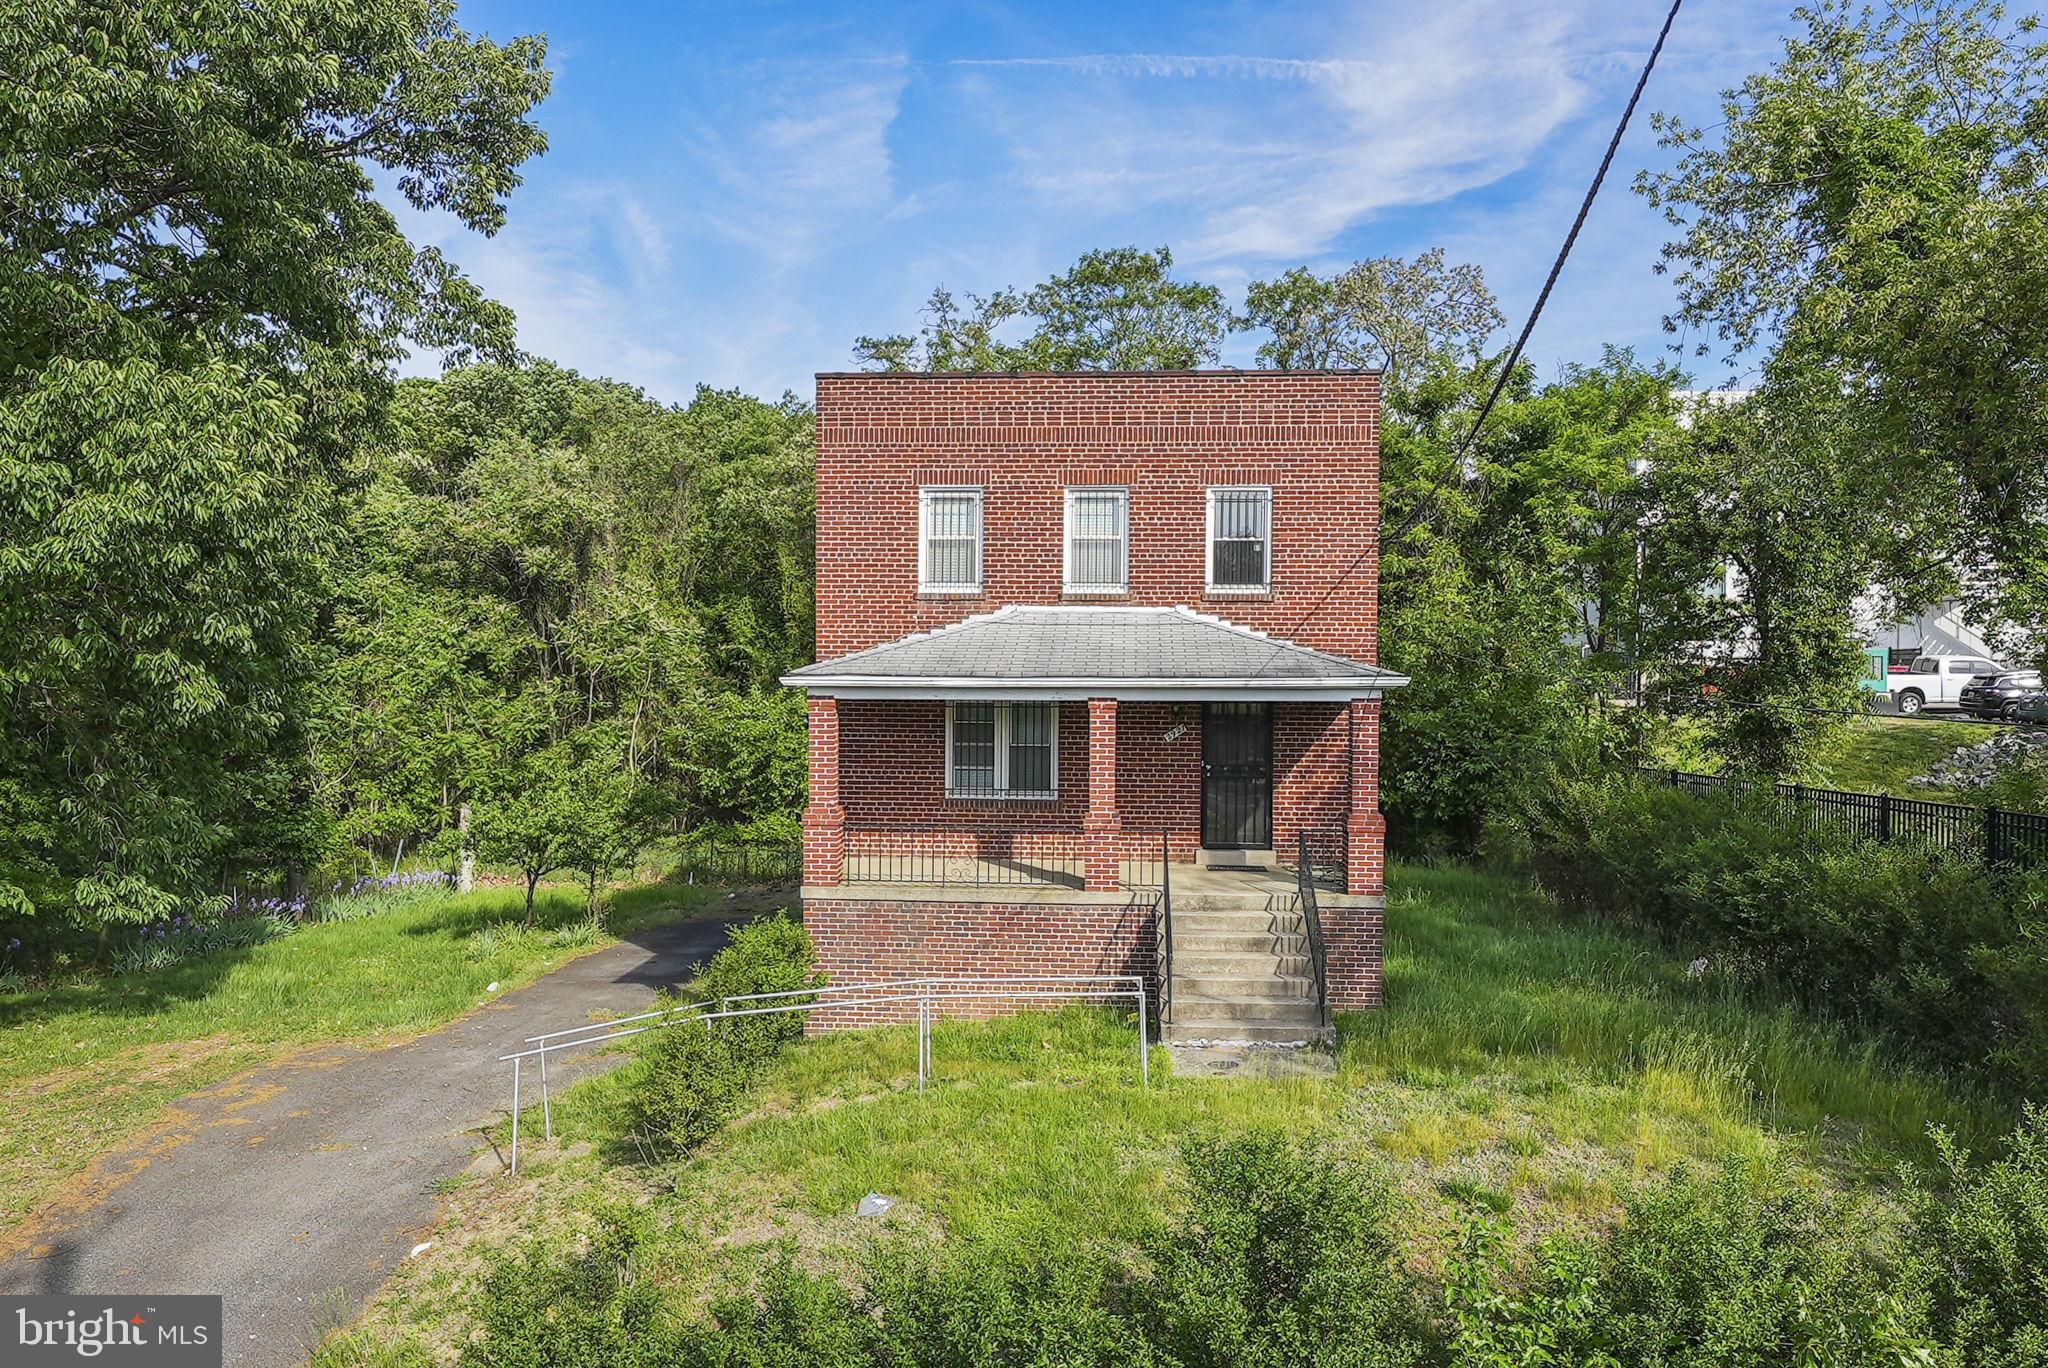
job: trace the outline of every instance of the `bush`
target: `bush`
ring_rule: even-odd
[[[2024,1091],[2048,1080],[2048,874],[1996,871],[1906,845],[1879,844],[1837,832],[1801,830],[1781,820],[1769,799],[1732,792],[1698,795],[1630,778],[1564,779],[1529,797],[1499,844],[1563,902],[1648,929],[1690,953],[1704,952],[1716,971],[1785,987],[1807,1007],[1881,1032],[1937,1063],[1965,1068],[2010,1091]]]
[[[1400,1263],[1389,1187],[1361,1170],[1276,1134],[1259,1134],[1223,1141],[1195,1139],[1185,1147],[1186,1209],[1148,1247],[1155,1274],[1130,1290],[1126,1305],[1157,1347],[1188,1368],[1303,1364],[1390,1365],[1424,1363],[1435,1334]]]
[[[1546,1240],[1524,1270],[1509,1267],[1496,1223],[1481,1221],[1469,1226],[1447,1276],[1447,1300],[1457,1324],[1456,1362],[1475,1366],[1550,1363],[1675,1368],[1935,1362],[1921,1302],[1886,1291],[1885,1241],[1857,1242],[1860,1212],[1792,1185],[1771,1165],[1735,1163],[1707,1176],[1683,1173],[1630,1198],[1622,1225],[1607,1236]]]
[[[646,1269],[650,1230],[645,1216],[624,1208],[600,1212],[596,1230],[581,1247],[563,1253],[536,1242],[494,1265],[484,1283],[476,1315],[479,1335],[463,1348],[464,1368],[667,1368],[675,1362],[680,1333],[667,1321],[663,1291]]]
[[[1975,1166],[1947,1135],[1937,1133],[1936,1141],[1947,1171],[1949,1190],[1945,1196],[1915,1186],[1912,1190],[1914,1246],[1926,1256],[1922,1267],[1932,1316],[1944,1342],[1960,1352],[1965,1362],[1991,1368],[2035,1368],[2048,1363],[2048,1108],[2030,1104],[2004,1158],[1988,1166]]]
[[[669,1154],[688,1154],[718,1131],[738,1110],[760,1069],[803,1032],[803,1014],[790,1013],[679,1024],[649,1033],[640,1075],[629,1091],[632,1132]],[[702,1002],[764,992],[795,992],[820,986],[813,947],[801,924],[776,916],[738,929],[691,985],[688,1001]],[[780,1002],[797,1003],[809,1000],[800,994]]]

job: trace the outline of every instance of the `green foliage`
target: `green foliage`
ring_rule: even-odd
[[[463,1347],[461,1362],[467,1368],[662,1368],[674,1363],[678,1333],[669,1326],[662,1289],[647,1267],[648,1218],[630,1208],[620,1207],[598,1212],[594,1229],[581,1249],[565,1251],[536,1242],[497,1264],[485,1280],[475,1313],[480,1334]]]
[[[1392,1196],[1384,1182],[1298,1141],[1268,1133],[1223,1140],[1195,1139],[1184,1150],[1187,1179],[1180,1216],[1147,1245],[1153,1272],[1139,1287],[1127,1289],[1125,1304],[1167,1361],[1193,1368],[1277,1368],[1292,1364],[1401,1365],[1427,1362],[1431,1329],[1412,1284],[1401,1272]]]
[[[1498,1224],[1471,1221],[1447,1276],[1446,1298],[1457,1325],[1457,1363],[1480,1365],[1571,1363],[1608,1368],[1642,1364],[1670,1368],[1716,1368],[1932,1362],[1934,1347],[1919,1304],[1889,1294],[1883,1267],[1854,1231],[1862,1212],[1794,1185],[1772,1166],[1732,1163],[1707,1176],[1688,1172],[1631,1196],[1622,1224],[1605,1239],[1554,1237],[1539,1244],[1528,1267],[1516,1269],[1504,1253]]]
[[[1910,1216],[1806,1186],[1770,1160],[1735,1161],[1642,1185],[1629,1195],[1616,1226],[1555,1233],[1516,1256],[1501,1218],[1470,1217],[1437,1285],[1413,1268],[1385,1187],[1306,1143],[1264,1135],[1191,1141],[1182,1202],[1130,1259],[1087,1239],[1049,1243],[1041,1250],[952,1239],[939,1246],[889,1239],[865,1247],[849,1282],[802,1269],[786,1252],[758,1274],[748,1292],[717,1297],[706,1319],[652,1292],[661,1274],[644,1212],[606,1209],[581,1249],[568,1253],[532,1245],[489,1275],[466,1365],[681,1363],[716,1368],[762,1365],[1151,1365],[1162,1368],[1385,1364],[1502,1368],[1571,1363],[1586,1368],[1759,1368],[1869,1365],[2010,1368],[2043,1361],[2042,1238],[2048,1155],[2038,1112],[2014,1138],[2013,1157],[1981,1172],[1956,1155],[1946,1196],[1909,1181]]]
[[[1448,265],[1441,247],[1420,253],[1412,262],[1390,256],[1359,262],[1326,278],[1299,266],[1270,281],[1253,281],[1247,288],[1245,313],[1234,321],[1240,327],[1266,329],[1272,336],[1257,349],[1260,363],[1284,370],[1352,367],[1381,370],[1389,390],[1406,394],[1431,371],[1479,363],[1484,342],[1506,322],[1477,265]]]
[[[1990,1368],[2034,1368],[2048,1361],[2048,1107],[2029,1105],[2004,1157],[1988,1165],[1976,1164],[1945,1132],[1935,1135],[1948,1178],[1945,1195],[1915,1185],[1912,1190],[1912,1235],[1924,1261],[1917,1269],[1942,1339],[1962,1354],[1964,1361]]]
[[[1213,364],[1232,321],[1221,291],[1212,285],[1171,279],[1172,254],[1164,245],[1152,253],[1129,247],[1088,251],[1068,271],[1026,291],[1002,290],[986,298],[969,294],[964,308],[946,288],[935,289],[924,310],[926,321],[918,334],[858,338],[853,351],[860,362],[874,369],[954,371],[1039,370],[1182,370]],[[1019,343],[1004,342],[998,334],[1014,319],[1033,321],[1032,331]]]
[[[735,1114],[760,1070],[787,1046],[802,1037],[804,1015],[795,1012],[703,1022],[688,1021],[651,1033],[631,1099],[628,1124],[632,1134],[673,1154],[688,1154],[717,1132]],[[688,989],[688,1002],[704,1002],[759,993],[797,992],[823,984],[815,969],[815,951],[801,923],[780,916],[757,921],[732,932],[728,945],[715,956]],[[801,995],[752,1005],[795,1005],[809,1000]]]
[[[1709,957],[1711,972],[1784,986],[1812,1010],[1860,1022],[1942,1063],[1977,1073],[2017,1090],[2037,1087],[2048,1077],[2042,1027],[2048,1020],[2041,917],[2048,906],[2048,875],[1993,871],[1903,844],[1879,844],[1786,824],[1769,798],[1738,793],[1701,796],[1629,779],[1559,779],[1527,791],[1519,822],[1520,853],[1541,882],[1569,904],[1638,925]]]
[[[1670,171],[1643,174],[1638,184],[1678,230],[1665,255],[1675,268],[1680,306],[1673,324],[1716,334],[1736,353],[1776,342],[1765,368],[1767,387],[1794,387],[1837,434],[1831,443],[1895,536],[1886,581],[1915,604],[1960,591],[1980,619],[2000,624],[2015,659],[2048,652],[2048,495],[2048,404],[2032,378],[2048,354],[2048,204],[2042,194],[2048,55],[2034,16],[2015,18],[1985,0],[1938,6],[1865,6],[1828,0],[1803,10],[1778,62],[1724,94],[1722,117],[1707,130],[1660,118],[1664,144],[1679,155]]]
[[[373,168],[419,209],[446,209],[475,231],[496,231],[519,166],[545,143],[527,116],[548,85],[537,38],[498,44],[465,33],[446,0],[89,5],[40,0],[11,9],[0,33],[0,471],[0,903],[17,917],[39,910],[91,926],[143,921],[187,909],[240,872],[303,868],[326,840],[308,755],[317,623],[340,490],[355,479],[391,396],[390,368],[415,344],[454,354],[509,352],[512,324],[434,249],[414,249],[376,195]]]

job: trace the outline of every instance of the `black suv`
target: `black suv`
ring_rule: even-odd
[[[2043,680],[2040,671],[2025,670],[2004,672],[1973,677],[1958,695],[1958,706],[1964,713],[1983,718],[1999,718],[2010,720],[2014,717],[2018,700],[2043,690]]]

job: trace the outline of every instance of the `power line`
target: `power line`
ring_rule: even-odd
[[[1461,468],[1466,455],[1505,388],[1529,340],[1599,192],[1683,2],[1672,0],[1656,39],[1571,226],[1557,254],[1539,294],[1482,407],[1444,470],[1431,482],[1417,506],[1392,534],[1381,534],[1380,547],[1401,538],[1419,522],[1433,506],[1451,472]],[[1378,547],[1361,551],[1286,635],[1290,639],[1326,605],[1332,595]],[[1261,673],[1281,652],[1278,648],[1256,673]]]

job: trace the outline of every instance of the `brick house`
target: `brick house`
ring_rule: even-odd
[[[1384,828],[1376,785],[1381,698],[1407,680],[1376,666],[1379,377],[1361,372],[1205,371],[1047,374],[826,373],[817,379],[817,662],[782,681],[808,692],[810,793],[804,820],[804,916],[828,973],[845,982],[929,974],[1146,973],[1168,991],[1169,1038],[1296,1038],[1327,1029],[1330,1010],[1377,1006],[1381,987]]]

